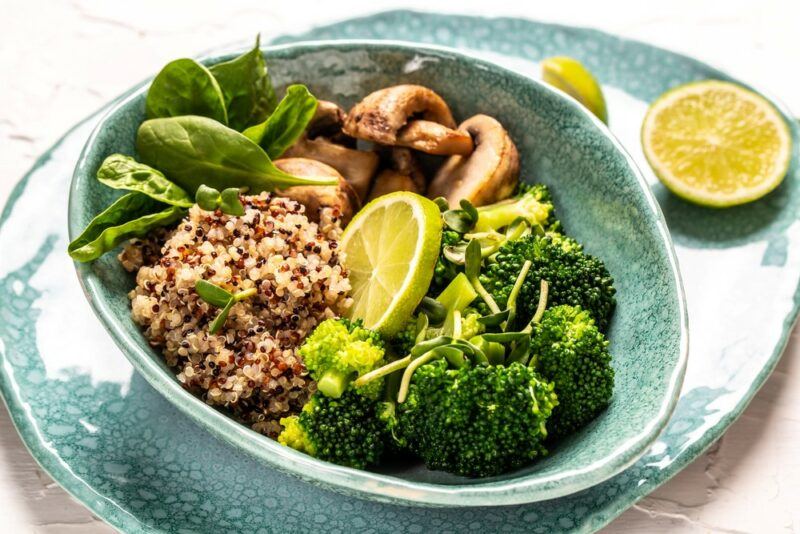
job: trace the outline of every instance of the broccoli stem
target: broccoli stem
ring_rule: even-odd
[[[406,368],[412,362],[412,357],[409,355],[405,357],[392,362],[358,377],[354,382],[354,386],[359,387],[363,386],[374,380],[378,379],[399,370]]]
[[[346,373],[331,369],[324,373],[317,382],[317,387],[320,392],[329,397],[338,398],[343,394],[350,382],[350,376]]]
[[[457,309],[462,312],[478,295],[474,290],[472,285],[464,273],[459,273],[439,295],[436,299],[448,312]]]
[[[491,205],[483,206],[478,208],[478,220],[475,226],[474,230],[479,231],[495,230],[506,226],[510,224],[524,212],[520,208],[518,199],[509,199]]]

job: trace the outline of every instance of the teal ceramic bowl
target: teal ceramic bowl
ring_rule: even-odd
[[[417,83],[431,87],[444,97],[460,120],[479,112],[492,115],[505,125],[520,149],[523,179],[550,185],[560,217],[569,233],[585,244],[586,249],[604,260],[617,283],[618,305],[609,333],[617,384],[611,406],[587,427],[552,449],[549,457],[518,471],[487,479],[468,479],[426,470],[422,465],[390,466],[378,471],[359,471],[320,461],[285,447],[241,425],[183,390],[157,351],[151,349],[130,315],[127,294],[135,282],[111,254],[77,269],[88,300],[116,343],[149,383],[180,410],[221,439],[269,465],[323,487],[383,502],[435,506],[509,505],[549,499],[580,491],[611,477],[635,461],[652,444],[668,420],[678,397],[686,363],[688,346],[686,308],[676,260],[664,219],[640,172],[606,127],[568,96],[531,79],[449,49],[390,42],[340,41],[314,42],[264,48],[274,82],[281,87],[296,82],[306,83],[314,94],[349,107],[374,89],[400,83]],[[94,175],[104,157],[115,152],[134,154],[135,131],[144,118],[145,82],[107,114],[88,140],[74,173],[69,204],[69,231],[72,238],[118,194],[97,182]],[[208,64],[230,58],[225,56],[205,59]]]

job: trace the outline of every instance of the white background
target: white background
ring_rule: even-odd
[[[800,115],[800,4],[799,0],[747,1],[675,0],[658,2],[630,1],[561,0],[545,2],[461,1],[455,9],[452,2],[409,0],[402,4],[389,1],[268,1],[148,0],[135,2],[0,0],[0,205],[34,159],[74,124],[132,85],[155,72],[170,59],[195,54],[216,45],[248,39],[260,31],[265,40],[272,36],[379,10],[399,7],[490,15],[510,15],[597,28],[683,52],[709,62],[774,94]],[[800,532],[800,362],[800,332],[796,329],[778,368],[738,422],[710,450],[680,474],[611,524],[607,532]],[[4,409],[0,408],[0,527],[3,532],[107,532],[112,531],[53,483],[37,466],[19,440]]]

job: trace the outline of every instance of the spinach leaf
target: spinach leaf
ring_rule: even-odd
[[[233,187],[247,187],[251,193],[281,189],[297,185],[336,185],[337,181],[332,178],[314,178],[296,177],[279,170],[263,149],[242,134],[208,118],[196,116],[184,116],[144,121],[138,130],[136,146],[142,160],[163,172],[192,195],[202,183],[221,191]]]
[[[137,191],[166,204],[183,207],[191,207],[194,202],[185,190],[168,180],[160,171],[139,162],[129,156],[118,154],[113,154],[105,159],[97,172],[97,179],[110,188]]]
[[[252,50],[234,59],[214,65],[209,69],[221,87],[228,115],[228,123],[233,129],[240,131],[253,124],[257,124],[263,121],[275,108],[277,100],[263,55],[260,50],[260,35]]]
[[[212,283],[202,279],[198,279],[195,284],[195,289],[198,295],[206,302],[214,306],[222,308],[226,306],[230,300],[234,299],[234,295],[226,290]]]
[[[168,225],[180,219],[185,213],[185,209],[177,206],[165,206],[142,193],[132,192],[121,197],[93,219],[86,228],[68,247],[68,252],[73,259],[82,262],[93,261],[114,248],[124,241],[133,237],[143,237],[153,228]]]
[[[285,96],[280,102],[273,113],[263,122],[245,130],[243,134],[264,148],[272,159],[278,158],[302,135],[315,113],[318,103],[317,99],[312,95],[304,85],[292,85],[287,88]]]
[[[172,61],[165,66],[154,79],[148,92],[146,100],[146,114],[148,118],[157,118],[190,115],[199,115],[211,118],[223,123],[228,121],[223,93],[218,82],[207,68],[191,59],[185,58]]]

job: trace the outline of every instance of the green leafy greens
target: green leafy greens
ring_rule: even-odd
[[[82,262],[93,261],[130,238],[145,236],[148,232],[157,227],[168,225],[180,219],[185,213],[185,209],[178,206],[165,206],[140,192],[131,192],[121,197],[92,220],[84,231],[68,245],[68,252],[73,259]]]
[[[247,129],[242,133],[247,137],[264,148],[271,159],[275,159],[281,156],[303,133],[316,112],[318,101],[309,91],[306,86],[297,84],[289,86],[284,97],[269,117],[261,123]]]
[[[209,70],[217,80],[222,91],[227,112],[229,126],[240,132],[250,125],[262,123],[275,108],[277,100],[263,55],[260,50],[260,38],[257,37],[254,48],[247,52],[231,60],[211,66]]]
[[[192,206],[193,201],[186,191],[169,180],[159,171],[147,165],[138,162],[131,157],[120,154],[113,154],[105,159],[98,170],[97,175],[98,180],[105,185],[112,188],[139,192],[145,194],[151,198],[166,204],[188,208]]]
[[[208,117],[227,125],[228,117],[222,91],[218,82],[208,69],[192,59],[184,58],[169,62],[153,80],[146,99],[146,113],[148,118],[158,118],[188,115],[198,115]]]
[[[330,178],[297,178],[278,169],[263,149],[242,134],[211,119],[197,116],[185,116],[144,121],[138,130],[136,148],[144,162],[164,172],[168,177],[193,194],[201,184],[205,184],[220,190],[232,187],[246,187],[253,193],[285,188],[297,185],[335,185],[337,180]]]

